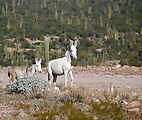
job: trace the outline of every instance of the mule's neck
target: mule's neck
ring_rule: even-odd
[[[27,68],[26,73],[27,71],[28,76],[33,76],[36,71],[36,67],[35,69],[36,65],[35,64],[31,66],[32,67]]]
[[[71,64],[72,64],[72,59],[73,59],[71,55],[71,52],[70,51],[66,51],[65,57],[66,57],[68,62]]]

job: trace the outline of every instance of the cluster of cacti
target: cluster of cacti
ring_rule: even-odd
[[[0,44],[5,35],[9,39],[19,37],[35,39],[43,39],[42,37],[49,33],[52,36],[59,36],[61,40],[66,33],[66,39],[75,38],[76,36],[80,37],[80,42],[85,40],[86,44],[80,46],[80,50],[85,51],[89,49],[91,53],[93,58],[100,56],[99,58],[102,59],[104,54],[100,53],[95,53],[93,50],[100,48],[105,48],[110,57],[108,60],[112,60],[114,54],[116,57],[116,59],[124,59],[124,57],[129,55],[128,53],[132,50],[137,57],[133,57],[141,61],[141,50],[137,49],[136,52],[135,45],[139,49],[142,43],[138,44],[141,37],[142,31],[141,26],[141,1],[139,0],[135,2],[132,0],[116,0],[118,1],[110,0],[103,0],[99,1],[95,0],[53,0],[11,0],[4,1],[6,0],[1,0],[0,3],[1,12],[0,13],[0,19],[1,19],[0,23],[1,27],[0,32]],[[41,48],[36,48],[38,54],[37,56],[44,58],[43,56],[49,56],[45,50],[46,55],[43,52],[41,55]],[[101,44],[91,44],[86,50],[85,46],[91,41],[93,43],[98,43],[95,41],[102,41],[102,38],[104,42]],[[61,45],[60,41],[53,41],[53,45],[56,42],[56,46],[59,46],[64,49],[66,47],[64,43]],[[118,51],[118,50],[121,45],[124,49],[124,53],[121,48],[122,52]],[[123,53],[119,57],[118,53]],[[20,59],[17,56],[16,59]],[[65,42],[65,38],[64,40],[62,42]],[[52,48],[55,49],[56,47]]]

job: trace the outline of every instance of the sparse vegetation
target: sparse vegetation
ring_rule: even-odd
[[[28,94],[10,94],[2,89],[1,88],[0,94],[0,98],[1,104],[5,105],[11,107],[12,111],[12,113],[7,113],[11,120],[26,119],[48,120],[61,119],[65,120],[66,119],[73,120],[77,119],[78,120],[104,120],[102,119],[111,120],[109,119],[118,120],[132,120],[133,116],[135,116],[138,120],[142,119],[141,118],[142,111],[140,110],[139,114],[135,113],[131,114],[127,113],[125,107],[124,109],[120,103],[121,99],[126,99],[128,102],[128,99],[124,98],[126,94],[116,92],[112,93],[106,91],[102,92],[96,91],[89,91],[85,89],[81,88],[61,88],[61,92],[44,91],[39,95],[39,92],[35,91],[31,94],[27,93]],[[0,117],[3,119],[9,119],[8,117],[2,116]],[[130,94],[129,97],[129,102],[132,99]],[[5,109],[0,109],[2,110],[1,112]],[[128,98],[128,93],[127,96]],[[37,97],[38,94],[39,96]]]
[[[142,9],[142,4],[141,0],[101,0],[36,0],[0,0],[0,27],[1,25],[0,34],[0,58],[2,62],[0,63],[2,66],[15,65],[19,65],[19,62],[26,61],[23,65],[29,64],[33,62],[31,57],[34,52],[35,56],[43,58],[45,64],[44,53],[38,52],[45,50],[41,46],[38,50],[39,43],[33,45],[29,44],[29,41],[26,41],[28,37],[32,41],[37,39],[43,41],[43,37],[47,35],[51,38],[50,43],[50,59],[52,59],[56,56],[53,54],[57,53],[57,57],[63,56],[64,52],[68,48],[66,47],[69,39],[78,39],[80,43],[78,47],[78,59],[75,63],[75,65],[91,65],[95,64],[99,65],[109,60],[120,60],[122,65],[142,66],[142,62],[142,23],[142,19],[141,15]],[[20,55],[21,53],[17,52],[18,50],[14,53],[9,52],[7,48],[11,47],[16,48],[21,44],[19,49],[24,48],[31,48],[36,51],[28,51],[23,53],[23,57],[21,60]],[[12,41],[8,42],[9,39],[14,39],[17,41]],[[9,62],[11,61],[15,61],[14,58],[16,58],[16,62]],[[99,48],[102,51],[98,51]],[[54,52],[51,50],[54,49]],[[14,56],[13,58],[10,56]]]

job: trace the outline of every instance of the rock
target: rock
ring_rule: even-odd
[[[134,108],[126,110],[129,112],[135,112],[133,111],[138,112],[139,112],[139,109],[141,108]]]
[[[88,69],[92,69],[92,66],[91,65],[87,65],[86,68]]]
[[[122,65],[118,64],[114,66],[116,69],[119,68],[121,68],[121,66]]]
[[[100,53],[101,52],[104,50],[101,48],[100,49],[96,49],[96,51]]]
[[[124,69],[128,69],[131,68],[127,65],[124,65],[123,68]]]
[[[19,116],[23,118],[28,117],[29,117],[29,115],[25,113],[23,109],[18,110],[20,111],[20,112]]]
[[[57,120],[61,120],[60,116],[56,115],[52,117],[54,118],[52,119]]]
[[[140,102],[138,101],[133,101],[129,103],[123,100],[121,102],[123,108],[124,108],[129,112],[135,112],[133,111],[138,112],[139,112],[140,108]]]
[[[98,118],[95,114],[94,116],[94,120],[98,120]]]
[[[129,103],[128,103],[127,107],[127,111],[130,112],[134,111],[138,112],[140,108],[140,102],[138,101],[133,101]]]
[[[138,96],[138,100],[141,101],[142,101],[142,96]]]

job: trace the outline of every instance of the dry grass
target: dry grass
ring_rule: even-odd
[[[142,119],[142,109],[140,109],[140,112],[136,112],[128,113],[127,114],[126,109],[121,106],[120,102],[122,99],[126,99],[128,101],[132,100],[131,96],[123,94],[121,94],[116,91],[114,93],[110,93],[106,91],[105,91],[101,93],[98,91],[89,91],[85,89],[81,88],[63,88],[61,85],[61,92],[49,92],[45,91],[40,92],[34,91],[30,94],[10,94],[5,90],[1,88],[0,91],[0,108],[1,110],[0,115],[0,119],[5,120],[26,120],[59,120],[135,120],[133,119],[138,120]]]

